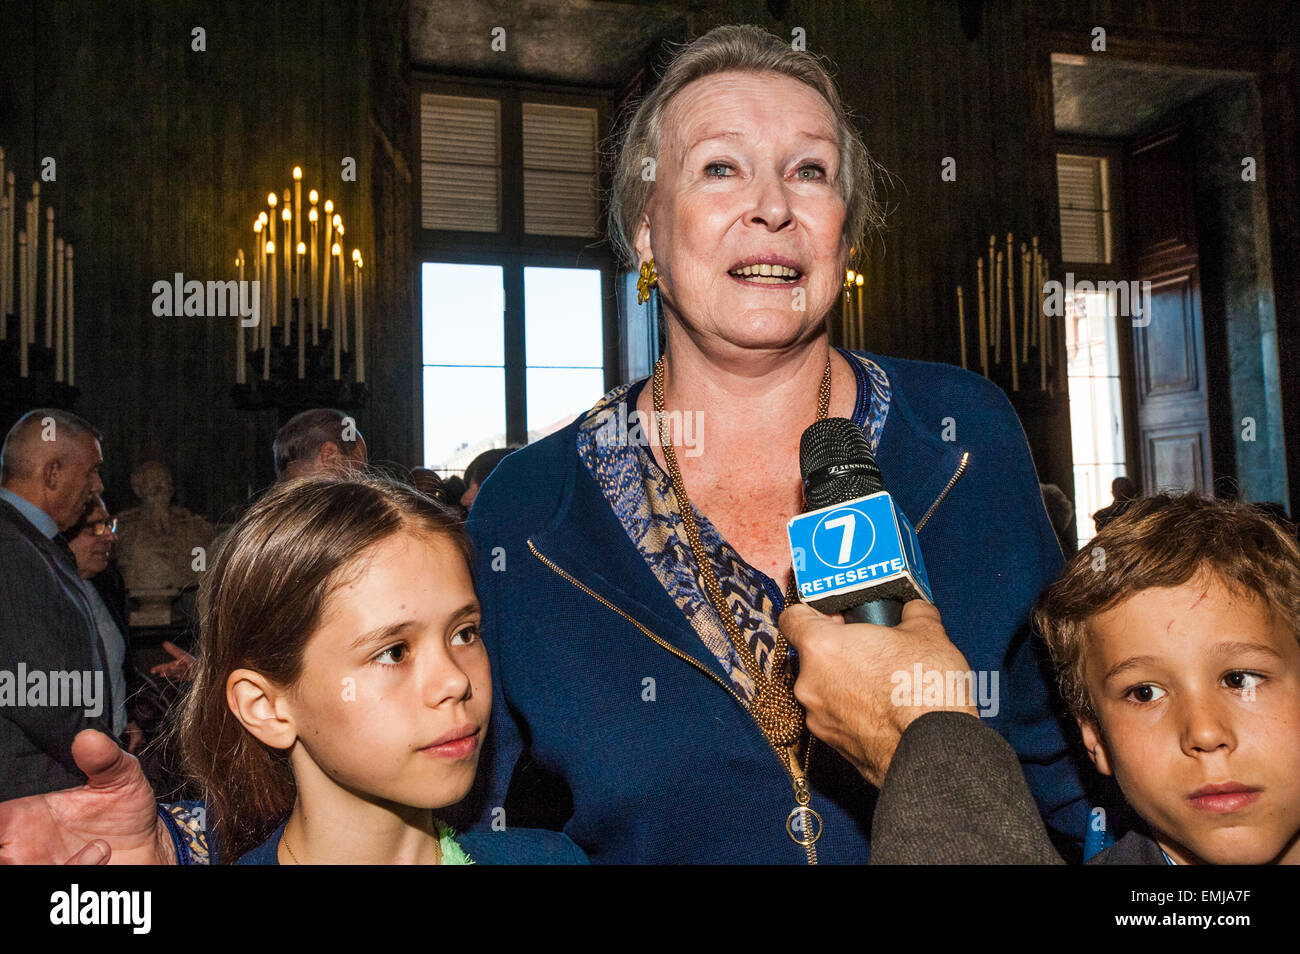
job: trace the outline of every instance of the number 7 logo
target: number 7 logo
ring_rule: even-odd
[[[822,525],[827,529],[837,529],[841,527],[845,528],[841,541],[839,553],[836,563],[843,565],[849,563],[856,521],[851,511],[841,516],[827,521]]]

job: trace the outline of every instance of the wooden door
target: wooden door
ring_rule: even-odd
[[[1132,321],[1136,424],[1143,487],[1146,494],[1167,489],[1210,491],[1213,483],[1205,351],[1195,220],[1193,161],[1189,131],[1181,124],[1134,142],[1126,148],[1126,190],[1131,248],[1139,282],[1150,282],[1150,312]]]

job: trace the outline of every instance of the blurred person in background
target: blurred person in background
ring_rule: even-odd
[[[345,473],[364,467],[368,462],[368,448],[353,419],[336,409],[312,409],[297,414],[280,428],[273,443],[274,464],[277,482],[325,472]]]

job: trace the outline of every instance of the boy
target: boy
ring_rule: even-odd
[[[1044,593],[1035,615],[1056,667],[1063,696],[1079,724],[1086,749],[1099,772],[1113,777],[1150,832],[1134,831],[1093,859],[1092,863],[1249,864],[1300,863],[1300,547],[1278,524],[1247,506],[1198,497],[1161,495],[1136,501],[1068,563],[1060,578]]]

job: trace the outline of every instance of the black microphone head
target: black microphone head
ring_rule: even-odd
[[[881,475],[865,435],[853,421],[842,418],[827,418],[813,424],[802,433],[800,445],[800,459],[807,509],[815,510],[879,492],[883,489]]]

